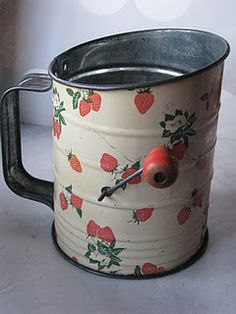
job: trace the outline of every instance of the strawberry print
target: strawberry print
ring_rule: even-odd
[[[189,145],[189,137],[196,135],[196,131],[193,127],[194,122],[197,120],[196,113],[190,115],[187,111],[183,112],[181,109],[176,109],[174,114],[170,113],[164,113],[164,120],[160,122],[160,125],[163,129],[162,138],[168,138],[167,146],[169,147],[173,154],[178,160],[182,160],[187,149]],[[171,108],[168,106],[169,110]]]
[[[73,110],[79,108],[79,113],[81,117],[85,117],[86,116],[92,111],[97,112],[100,110],[102,99],[100,94],[90,89],[88,90],[79,90],[75,91],[71,88],[67,88],[66,90],[68,94],[68,95],[72,97],[72,106]]]
[[[105,228],[100,228],[98,231],[98,238],[105,242],[110,243],[115,240],[115,237],[113,233],[111,228],[109,227],[103,227]]]
[[[91,243],[88,243],[87,248],[85,255],[89,260],[89,263],[96,264],[98,271],[100,271],[105,268],[109,269],[112,267],[116,267],[120,266],[120,262],[123,261],[117,256],[125,249],[116,247],[116,239],[114,234],[111,228],[107,226],[103,227],[99,226],[97,223],[92,220],[90,220],[87,225],[87,230],[88,238],[91,238]]]
[[[71,258],[74,262],[78,263],[78,259],[74,256],[71,257]]]
[[[60,100],[60,96],[56,87],[53,87],[53,136],[59,139],[61,134],[63,124],[65,126],[66,126],[66,122],[64,118],[62,113],[67,110],[64,107],[64,102]]]
[[[140,159],[139,159],[133,163],[129,164],[126,164],[124,167],[119,164],[118,160],[114,157],[107,153],[104,153],[101,158],[100,161],[100,166],[104,171],[109,172],[110,172],[113,177],[112,181],[115,181],[115,184],[117,184],[126,178],[140,169],[141,165]],[[138,176],[129,181],[128,183],[122,186],[122,187],[124,191],[127,185],[128,184],[139,184],[141,181],[141,175],[138,175]]]
[[[75,209],[78,215],[82,218],[82,211],[83,199],[73,193],[72,185],[65,187],[65,191],[60,193],[60,199],[61,207],[63,210],[68,209],[69,205],[70,205],[72,209]],[[63,208],[62,206],[63,204]]]
[[[62,191],[59,196],[60,198],[60,205],[62,210],[67,210],[68,209],[68,205],[67,200],[64,193]]]
[[[151,91],[150,88],[146,88],[148,89],[140,89],[138,90],[136,95],[134,101],[139,113],[144,114],[150,109],[154,102],[154,96]]]
[[[86,101],[88,100],[82,99],[80,102],[79,107],[79,111],[81,116],[83,117],[89,114],[91,110],[91,106],[90,102]]]
[[[60,138],[61,130],[61,126],[59,124],[58,120],[54,119],[53,122],[53,135],[57,137],[58,140]]]
[[[100,226],[96,224],[93,220],[90,220],[87,226],[87,232],[88,236],[93,236],[91,237],[96,236],[97,238],[98,232],[100,230]]]
[[[100,166],[104,171],[108,172],[112,172],[117,168],[118,164],[118,162],[116,158],[107,153],[104,153],[101,158],[100,161]]]
[[[133,220],[129,222],[134,222],[138,224],[139,224],[148,220],[152,215],[154,208],[140,208],[142,209],[137,209],[133,211]]]
[[[91,105],[91,109],[94,111],[98,112],[100,110],[101,104],[101,98],[100,94],[97,94],[99,93],[92,91],[94,90],[89,90],[88,94],[88,98],[90,101]]]
[[[76,154],[73,153],[71,149],[70,151],[66,151],[68,160],[70,164],[71,168],[77,172],[81,173],[82,171],[81,163],[80,162]]]
[[[182,208],[178,213],[177,216],[178,223],[181,225],[185,223],[189,218],[191,213],[191,209],[187,207]]]
[[[147,262],[143,264],[141,268],[138,264],[135,268],[134,275],[137,276],[148,276],[160,274],[165,272],[165,268],[163,267],[158,266],[149,262]]]
[[[203,194],[204,193],[199,191],[195,188],[192,193],[190,198],[187,199],[184,206],[177,214],[177,220],[179,224],[179,225],[183,225],[189,219],[191,214],[195,207],[199,207],[200,209],[202,206],[202,202]]]

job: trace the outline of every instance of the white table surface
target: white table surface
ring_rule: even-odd
[[[224,91],[222,99],[222,105],[218,133],[218,140],[215,157],[215,172],[212,187],[209,226],[210,237],[207,252],[198,262],[187,269],[176,274],[158,279],[135,281],[128,281],[105,278],[93,275],[76,268],[61,257],[54,247],[50,236],[53,213],[44,205],[18,197],[8,189],[4,182],[1,173],[0,197],[0,314],[68,314],[72,313],[87,314],[116,314],[120,313],[151,314],[189,314],[194,313],[231,314],[236,313],[236,166],[236,97]],[[23,149],[25,166],[31,174],[49,179],[51,178],[51,142],[50,129],[46,127],[25,125],[23,129]]]

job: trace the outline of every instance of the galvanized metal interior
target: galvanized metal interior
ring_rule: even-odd
[[[224,39],[217,35],[204,31],[184,29],[157,29],[127,33],[115,35],[92,41],[77,46],[63,53],[54,59],[49,68],[49,72],[54,79],[62,83],[84,88],[107,89],[132,88],[148,85],[156,85],[190,76],[198,73],[216,64],[226,58],[229,52],[229,45]]]

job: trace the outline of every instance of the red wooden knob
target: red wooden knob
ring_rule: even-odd
[[[179,164],[176,158],[167,147],[163,146],[158,146],[153,148],[145,159],[143,163],[143,174],[145,179],[148,183],[156,188],[164,188],[168,187],[173,184],[176,180],[178,175],[179,169]]]

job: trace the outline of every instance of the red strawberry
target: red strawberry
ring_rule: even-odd
[[[93,220],[90,220],[87,226],[87,231],[88,235],[93,236],[97,236],[99,229],[100,231],[100,226],[96,224]]]
[[[112,156],[107,153],[104,153],[101,158],[100,161],[100,166],[104,171],[109,172],[113,171],[117,166],[118,164],[118,162],[116,158]]]
[[[207,157],[206,156],[202,158],[197,161],[195,166],[196,166],[197,169],[201,170],[205,168],[207,164]]]
[[[143,264],[142,268],[142,272],[144,275],[148,275],[157,274],[158,272],[158,267],[155,265],[151,263],[147,262]]]
[[[173,154],[178,160],[182,160],[184,155],[187,148],[187,146],[183,143],[179,143],[175,145],[171,148],[172,155]]]
[[[139,225],[140,222],[144,222],[150,218],[154,209],[155,208],[141,208],[143,209],[138,209],[133,212],[133,217],[135,223],[136,221]]]
[[[154,97],[150,90],[148,89],[144,89],[146,90],[142,90],[138,91],[138,93],[135,97],[135,104],[138,110],[141,114],[145,114],[150,108],[153,105],[154,101]]]
[[[107,227],[101,228],[98,230],[98,238],[105,242],[110,243],[114,240],[115,240],[115,237],[111,228],[106,226]]]
[[[78,259],[74,256],[71,257],[71,258],[74,262],[78,263]]]
[[[68,208],[68,204],[64,193],[62,191],[60,194],[60,203],[62,210],[67,210]]]
[[[185,223],[189,218],[191,212],[190,208],[186,207],[185,207],[181,209],[177,215],[177,219],[179,224],[181,225]]]
[[[59,139],[61,132],[61,127],[57,119],[56,121],[54,118],[53,125],[53,132],[55,137],[56,135],[58,139]]]
[[[193,206],[197,206],[202,207],[202,204],[203,192],[197,192],[195,196],[193,198]]]
[[[123,173],[121,177],[123,178],[121,179],[126,179],[128,177],[132,174],[136,172],[137,170],[133,168],[127,168],[124,173]],[[141,182],[141,175],[138,175],[138,176],[129,181],[128,184],[137,184]]]
[[[80,115],[83,117],[90,113],[91,109],[91,104],[85,100],[83,98],[80,102],[79,109]]]
[[[83,201],[84,200],[79,197],[75,195],[71,195],[71,203],[73,207],[77,209],[81,209]]]
[[[101,106],[101,97],[98,93],[94,92],[92,94],[88,96],[88,98],[91,102],[92,110],[98,112]]]

